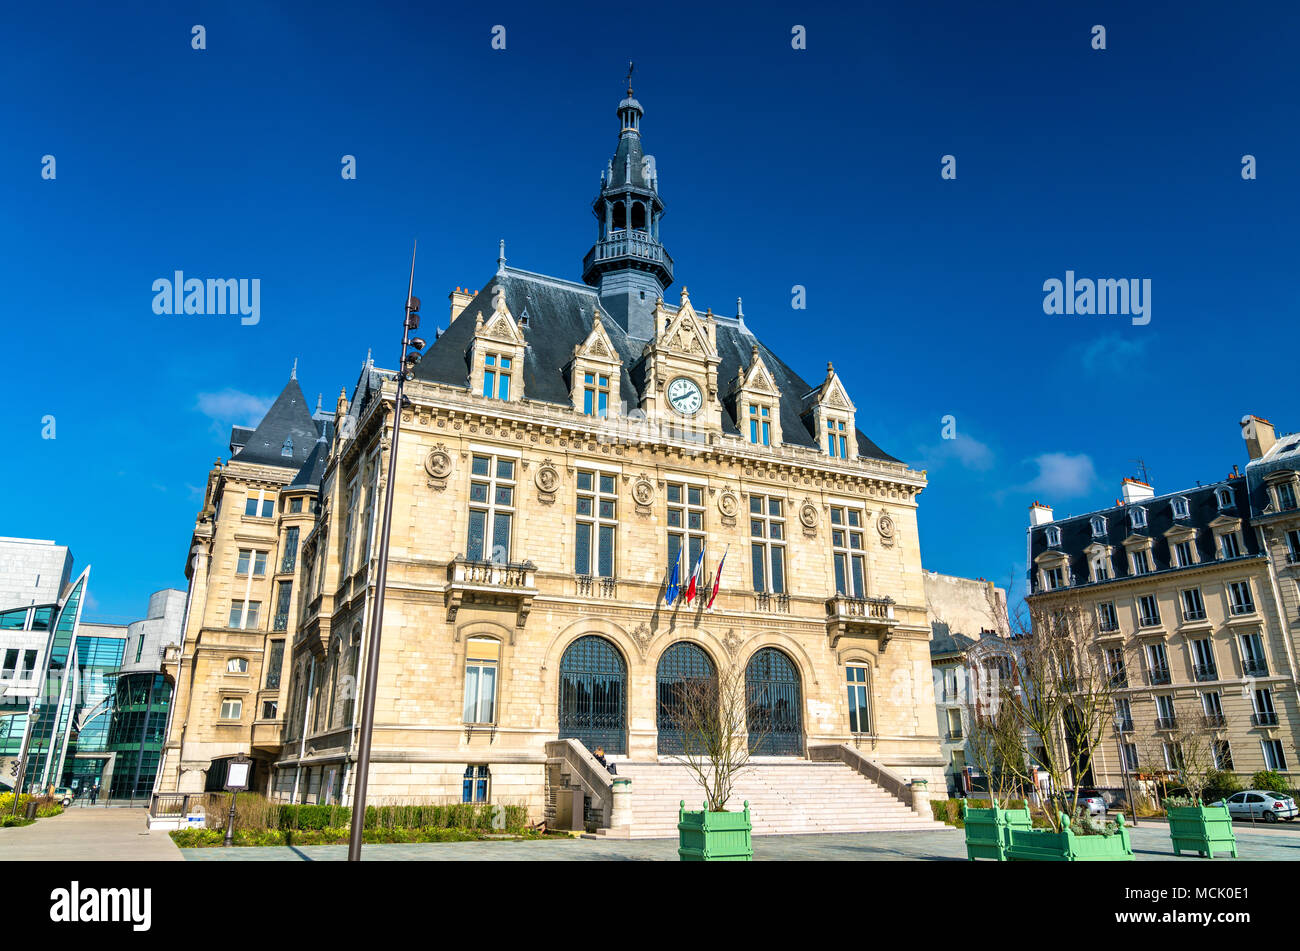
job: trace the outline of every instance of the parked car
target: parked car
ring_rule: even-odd
[[[53,796],[62,806],[66,808],[70,806],[76,797],[76,792],[72,789],[68,787],[54,787]]]
[[[1078,805],[1081,810],[1085,811],[1090,815],[1106,815],[1108,807],[1104,798],[1094,792],[1084,791],[1080,791]]]
[[[1300,814],[1294,799],[1288,795],[1258,790],[1247,790],[1235,794],[1226,800],[1230,815],[1234,818],[1253,818],[1260,817],[1269,822],[1275,822],[1280,818],[1290,821]]]

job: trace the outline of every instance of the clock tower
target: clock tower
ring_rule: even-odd
[[[656,301],[673,282],[673,262],[660,241],[660,222],[665,208],[658,192],[658,176],[653,156],[644,154],[640,137],[640,122],[645,110],[632,95],[630,72],[627,94],[617,108],[621,129],[616,153],[601,175],[600,191],[591,208],[598,224],[597,240],[583,260],[583,282],[597,288],[602,306],[626,332],[629,337],[645,342],[654,337],[653,313]]]
[[[670,310],[661,298],[656,301],[651,316],[652,326],[658,329],[644,350],[646,384],[640,409],[647,415],[663,423],[696,433],[708,433],[710,438],[721,432],[722,412],[718,383],[720,358],[717,347],[717,323],[711,311],[699,315],[693,308],[687,290],[683,286],[678,307]]]

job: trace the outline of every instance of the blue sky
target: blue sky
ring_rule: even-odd
[[[1007,2],[990,5],[956,1],[836,8],[817,4],[563,5],[493,3],[414,11],[415,4],[75,4],[7,6],[0,14],[0,261],[8,384],[0,472],[0,534],[57,539],[94,568],[90,617],[134,619],[157,587],[184,586],[183,562],[206,474],[234,423],[252,423],[284,384],[296,357],[303,390],[331,405],[373,347],[382,366],[393,363],[412,238],[421,241],[416,287],[429,317],[445,316],[445,294],[488,281],[503,236],[511,265],[576,279],[595,230],[588,206],[617,138],[616,105],[629,58],[667,208],[662,235],[695,304],[729,314],[741,295],[750,327],[813,383],[833,358],[858,408],[858,425],[889,452],[930,473],[918,516],[927,568],[1003,582],[1023,570],[1026,505],[1040,497],[1062,515],[1108,505],[1141,456],[1159,492],[1221,477],[1246,457],[1236,421],[1250,411],[1297,430],[1294,375],[1281,365],[1295,326],[1299,63],[1293,48],[1300,12],[1285,4]],[[261,278],[261,321],[153,314],[151,283],[179,269],[198,277]],[[1070,270],[1082,277],[1151,279],[1151,323],[1135,327],[1127,317],[1044,315],[1042,282]],[[807,287],[808,311],[791,310],[792,285]],[[1258,180],[1242,181],[1242,155],[1257,156]],[[357,180],[340,178],[342,155],[357,156]],[[190,49],[194,23],[206,26],[207,50]],[[807,50],[791,49],[792,25],[807,27]],[[942,155],[956,156],[957,179],[940,179]],[[1091,49],[1092,25],[1106,26],[1106,50]],[[495,24],[506,26],[506,50],[490,48]],[[946,415],[956,417],[957,440],[939,438]],[[40,177],[45,154],[56,156],[56,179]],[[43,417],[55,416],[55,439],[42,439]]]

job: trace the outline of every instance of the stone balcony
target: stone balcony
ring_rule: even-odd
[[[826,600],[827,620],[827,631],[831,648],[835,647],[839,639],[846,635],[874,635],[880,638],[880,650],[883,652],[898,622],[895,616],[895,603],[892,598],[884,597],[855,598],[840,594]]]
[[[458,556],[447,565],[447,584],[445,590],[445,600],[448,621],[454,621],[461,605],[469,603],[512,606],[516,609],[516,627],[524,627],[534,598],[539,593],[536,584],[536,566],[530,561],[519,564],[469,560]]]

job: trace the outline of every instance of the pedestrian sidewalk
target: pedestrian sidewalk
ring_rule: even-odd
[[[28,826],[0,828],[0,861],[182,861],[184,857],[164,830],[148,831],[146,808],[71,808],[58,816],[40,819]]]

